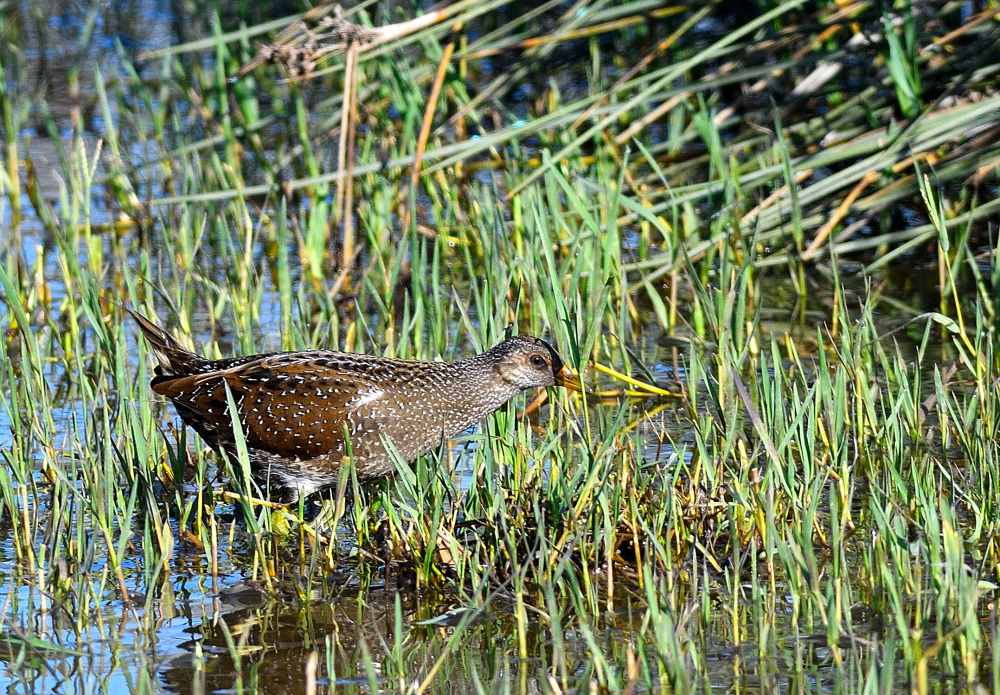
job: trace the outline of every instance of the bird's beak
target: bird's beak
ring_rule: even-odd
[[[579,376],[571,372],[564,366],[554,376],[554,385],[562,387],[572,391],[581,392],[583,391],[580,381]]]

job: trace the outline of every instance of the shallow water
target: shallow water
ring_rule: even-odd
[[[276,580],[277,590],[265,587],[240,554],[240,525],[232,521],[232,541],[221,544],[214,575],[204,552],[177,536],[167,575],[146,563],[141,547],[152,539],[135,537],[123,578],[132,602],[122,602],[105,558],[97,557],[85,568],[54,568],[43,582],[85,586],[78,594],[98,607],[95,620],[78,625],[71,606],[51,600],[52,588],[20,567],[7,518],[0,523],[0,687],[11,693],[161,692],[226,694],[251,691],[282,693],[408,691],[415,674],[427,674],[443,655],[433,692],[468,693],[480,688],[499,693],[551,692],[553,673],[582,674],[593,668],[591,642],[610,658],[624,664],[651,627],[642,623],[644,597],[626,582],[599,625],[565,624],[557,634],[530,613],[525,642],[519,644],[511,598],[501,590],[472,617],[459,596],[414,591],[405,568],[385,576],[349,563],[327,574],[320,584],[301,585],[303,574],[289,567]],[[697,566],[687,569],[704,575],[712,599],[707,611],[698,596],[674,612],[700,624],[677,632],[699,638],[689,687],[705,692],[855,693],[868,659],[882,659],[882,616],[859,614],[838,655],[828,646],[825,629],[818,616],[797,616],[793,597],[778,584],[770,635],[759,634],[752,602],[720,572]],[[129,53],[168,46],[210,32],[204,13],[183,3],[145,0],[101,7],[85,59],[111,75],[119,65],[110,51],[117,39]],[[38,73],[20,77],[26,83],[45,75],[48,103],[57,117],[69,119],[94,96],[89,69],[80,70],[82,99],[73,99],[54,88],[74,67],[58,44],[75,38],[82,17],[69,7],[62,14],[48,7],[41,22],[45,29],[26,33],[27,52]],[[760,315],[762,336],[791,336],[806,345],[831,317],[832,286],[817,279],[803,305],[787,279],[771,278]],[[692,446],[691,415],[679,404],[630,405],[625,419],[642,440],[641,453],[647,465],[669,465]],[[934,309],[939,298],[932,284],[905,269],[879,277],[881,293],[895,300],[880,305],[879,325],[887,332],[903,329],[914,315]],[[55,304],[66,296],[56,252],[39,221],[28,217],[18,224],[21,259],[31,269],[44,252],[43,270]],[[634,346],[660,385],[684,382],[684,348],[651,328],[646,344]],[[70,397],[53,403],[54,447],[71,456],[87,413]],[[56,148],[41,132],[31,132],[28,154],[39,169],[43,196],[54,201],[60,193]],[[279,296],[268,273],[264,272],[261,306],[273,309],[259,318],[261,351],[281,348]],[[470,461],[476,440],[454,443],[450,453],[457,490],[464,491],[475,483]],[[114,220],[106,188],[98,186],[91,221],[98,225]],[[923,325],[894,334],[904,356],[916,353]],[[856,303],[871,287],[861,277],[846,277],[846,295]],[[8,415],[0,412],[0,452],[15,447]],[[533,94],[528,88],[511,93],[509,107],[515,114]],[[197,342],[218,334],[196,318],[192,338]],[[50,385],[70,378],[56,363],[44,372]],[[910,685],[900,676],[885,692],[910,692]],[[662,676],[663,692],[681,691],[683,686]],[[456,648],[452,640],[461,621],[471,617]],[[961,684],[938,683],[938,692],[960,692]],[[283,2],[256,11],[281,16]],[[35,470],[31,482],[44,488],[44,471]],[[32,17],[31,3],[17,4],[22,16]],[[127,357],[129,370],[138,371],[134,350]],[[45,518],[44,500],[30,512]],[[930,346],[950,359],[947,344]],[[98,130],[86,144],[91,149],[103,134]],[[3,208],[3,221],[12,222],[10,209]],[[351,529],[341,529],[349,547]],[[108,552],[100,540],[94,552]],[[742,609],[727,612],[738,599]]]

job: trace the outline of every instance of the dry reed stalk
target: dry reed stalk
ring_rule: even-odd
[[[341,126],[338,149],[338,172],[342,175],[337,178],[337,219],[342,223],[341,254],[341,268],[347,272],[354,257],[353,202],[353,184],[354,150],[357,116],[357,66],[360,49],[355,43],[348,48],[345,71]]]
[[[423,158],[429,137],[434,115],[447,69],[455,48],[455,41],[453,37],[445,47],[438,65],[435,77],[424,112],[416,148],[410,183],[412,193],[411,200],[415,198]],[[403,229],[407,228],[411,219],[415,216],[415,211],[408,205],[404,217]],[[460,27],[456,26],[453,30],[457,32]]]
[[[274,43],[263,44],[256,56],[238,71],[241,77],[265,62],[278,63],[293,80],[305,80],[311,77],[320,59],[336,53],[345,53],[344,83],[337,157],[338,170],[335,211],[335,218],[342,226],[340,238],[340,266],[345,269],[354,257],[353,196],[354,147],[357,118],[357,96],[358,66],[362,53],[439,23],[460,10],[468,3],[456,3],[447,7],[431,11],[408,21],[372,28],[359,25],[346,19],[340,6],[328,4],[310,10],[301,20],[283,30]],[[444,72],[454,50],[453,40],[446,48],[430,98],[415,162],[413,180],[419,177],[420,164],[429,134],[428,118],[432,119]]]

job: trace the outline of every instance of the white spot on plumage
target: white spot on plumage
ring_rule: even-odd
[[[384,390],[377,388],[373,388],[361,394],[353,403],[352,405],[355,409],[369,404],[379,399],[384,395]]]

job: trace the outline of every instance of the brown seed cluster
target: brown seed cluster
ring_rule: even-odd
[[[264,62],[278,64],[291,79],[308,79],[314,72],[320,60],[331,54],[344,52],[349,45],[354,44],[364,46],[372,42],[376,34],[370,29],[353,23],[343,18],[338,7],[336,16],[324,16],[312,27],[302,20],[288,29],[285,33],[291,37],[273,44],[262,43],[258,51],[258,55],[253,64]]]

